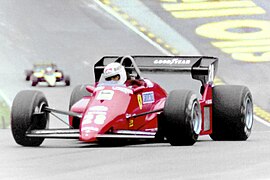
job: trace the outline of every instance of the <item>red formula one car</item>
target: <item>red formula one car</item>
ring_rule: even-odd
[[[246,140],[250,135],[253,123],[253,105],[251,93],[247,87],[235,85],[225,85],[213,86],[214,76],[216,72],[218,59],[214,57],[198,56],[126,56],[122,57],[110,56],[105,56],[95,64],[94,68],[95,78],[95,86],[86,85],[78,86],[73,90],[70,99],[70,111],[57,110],[50,107],[43,93],[39,91],[34,91],[28,90],[19,92],[13,101],[11,117],[11,124],[13,136],[16,142],[23,146],[39,146],[44,140],[44,138],[74,138],[87,143],[104,143],[117,144],[119,141],[124,142],[132,140],[158,140],[157,142],[168,142],[172,145],[193,145],[197,140],[199,135],[209,135],[214,140]],[[183,89],[173,90],[169,94],[158,84],[148,79],[142,77],[142,71],[148,71],[178,74],[182,72],[191,73],[193,79],[201,81],[202,85],[200,91],[202,95],[200,100],[193,91]],[[128,75],[134,82],[139,81],[140,83],[135,85],[129,84],[118,85],[116,84],[106,84],[104,81],[104,67],[111,62],[118,62],[124,66]],[[48,129],[47,127],[50,113],[57,113],[64,114],[69,116],[69,127],[64,129]]]

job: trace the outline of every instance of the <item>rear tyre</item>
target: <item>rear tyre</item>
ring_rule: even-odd
[[[91,96],[91,93],[86,90],[86,86],[88,85],[77,85],[73,90],[70,97],[69,108],[70,111],[73,105],[84,97],[87,96]],[[78,129],[80,124],[80,119],[76,117],[73,117],[73,119],[72,124],[73,128]]]
[[[164,110],[164,117],[163,121],[159,123],[165,136],[171,145],[175,146],[186,145],[193,145],[197,141],[201,128],[202,119],[201,118],[201,110],[200,105],[195,93],[189,90],[173,90],[169,95],[165,103]]]
[[[35,129],[45,129],[48,121],[49,119],[49,114],[45,112],[41,111],[43,107],[48,106],[48,103],[43,93],[39,91],[27,90],[18,93],[15,98],[12,105],[11,112],[11,128],[13,136],[17,144],[19,144],[23,146],[39,146],[44,140],[44,138],[31,137],[27,137],[26,134],[29,131]],[[35,114],[40,114],[38,115],[33,115]]]
[[[224,85],[222,86],[215,86],[213,89],[213,133],[209,136],[214,140],[247,140],[250,135],[253,123],[253,104],[252,97],[251,93],[248,88],[244,86],[232,85]]]

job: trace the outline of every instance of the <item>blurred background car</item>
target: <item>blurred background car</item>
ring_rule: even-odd
[[[32,70],[25,70],[26,80],[26,81],[30,81],[32,82],[31,86],[35,86],[40,82],[45,82],[49,85],[47,86],[56,86],[57,82],[64,82],[66,86],[69,86],[70,84],[70,79],[69,75],[64,75],[63,71],[58,69],[56,64],[52,63],[44,63],[42,64],[34,64]]]

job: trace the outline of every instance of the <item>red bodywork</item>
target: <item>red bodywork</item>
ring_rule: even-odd
[[[119,131],[123,130],[127,130],[130,132],[152,132],[156,133],[158,129],[158,114],[163,112],[162,111],[158,112],[148,113],[156,110],[163,109],[167,96],[167,92],[157,84],[148,80],[148,82],[145,86],[135,87],[130,87],[115,85],[106,85],[98,84],[94,87],[87,87],[87,90],[93,94],[91,96],[85,97],[72,106],[71,111],[82,114],[82,117],[80,121],[80,140],[86,142],[94,142],[98,140],[98,135],[107,134],[118,134]],[[212,133],[212,85],[206,83],[200,102],[202,113],[202,129],[200,134],[203,135]],[[72,127],[73,124],[73,117],[69,116],[69,122]],[[130,116],[141,114],[143,113],[147,113],[146,115],[142,115],[134,118]]]

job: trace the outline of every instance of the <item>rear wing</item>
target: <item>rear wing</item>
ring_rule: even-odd
[[[217,71],[218,62],[218,58],[214,57],[206,56],[106,56],[101,59],[94,65],[95,77],[95,81],[98,82],[101,76],[106,65],[112,62],[118,62],[122,64],[126,69],[129,73],[133,72],[137,73],[136,78],[141,78],[141,72],[157,72],[180,73],[191,73],[192,78],[199,80],[204,84],[209,83],[213,83],[213,81]]]

